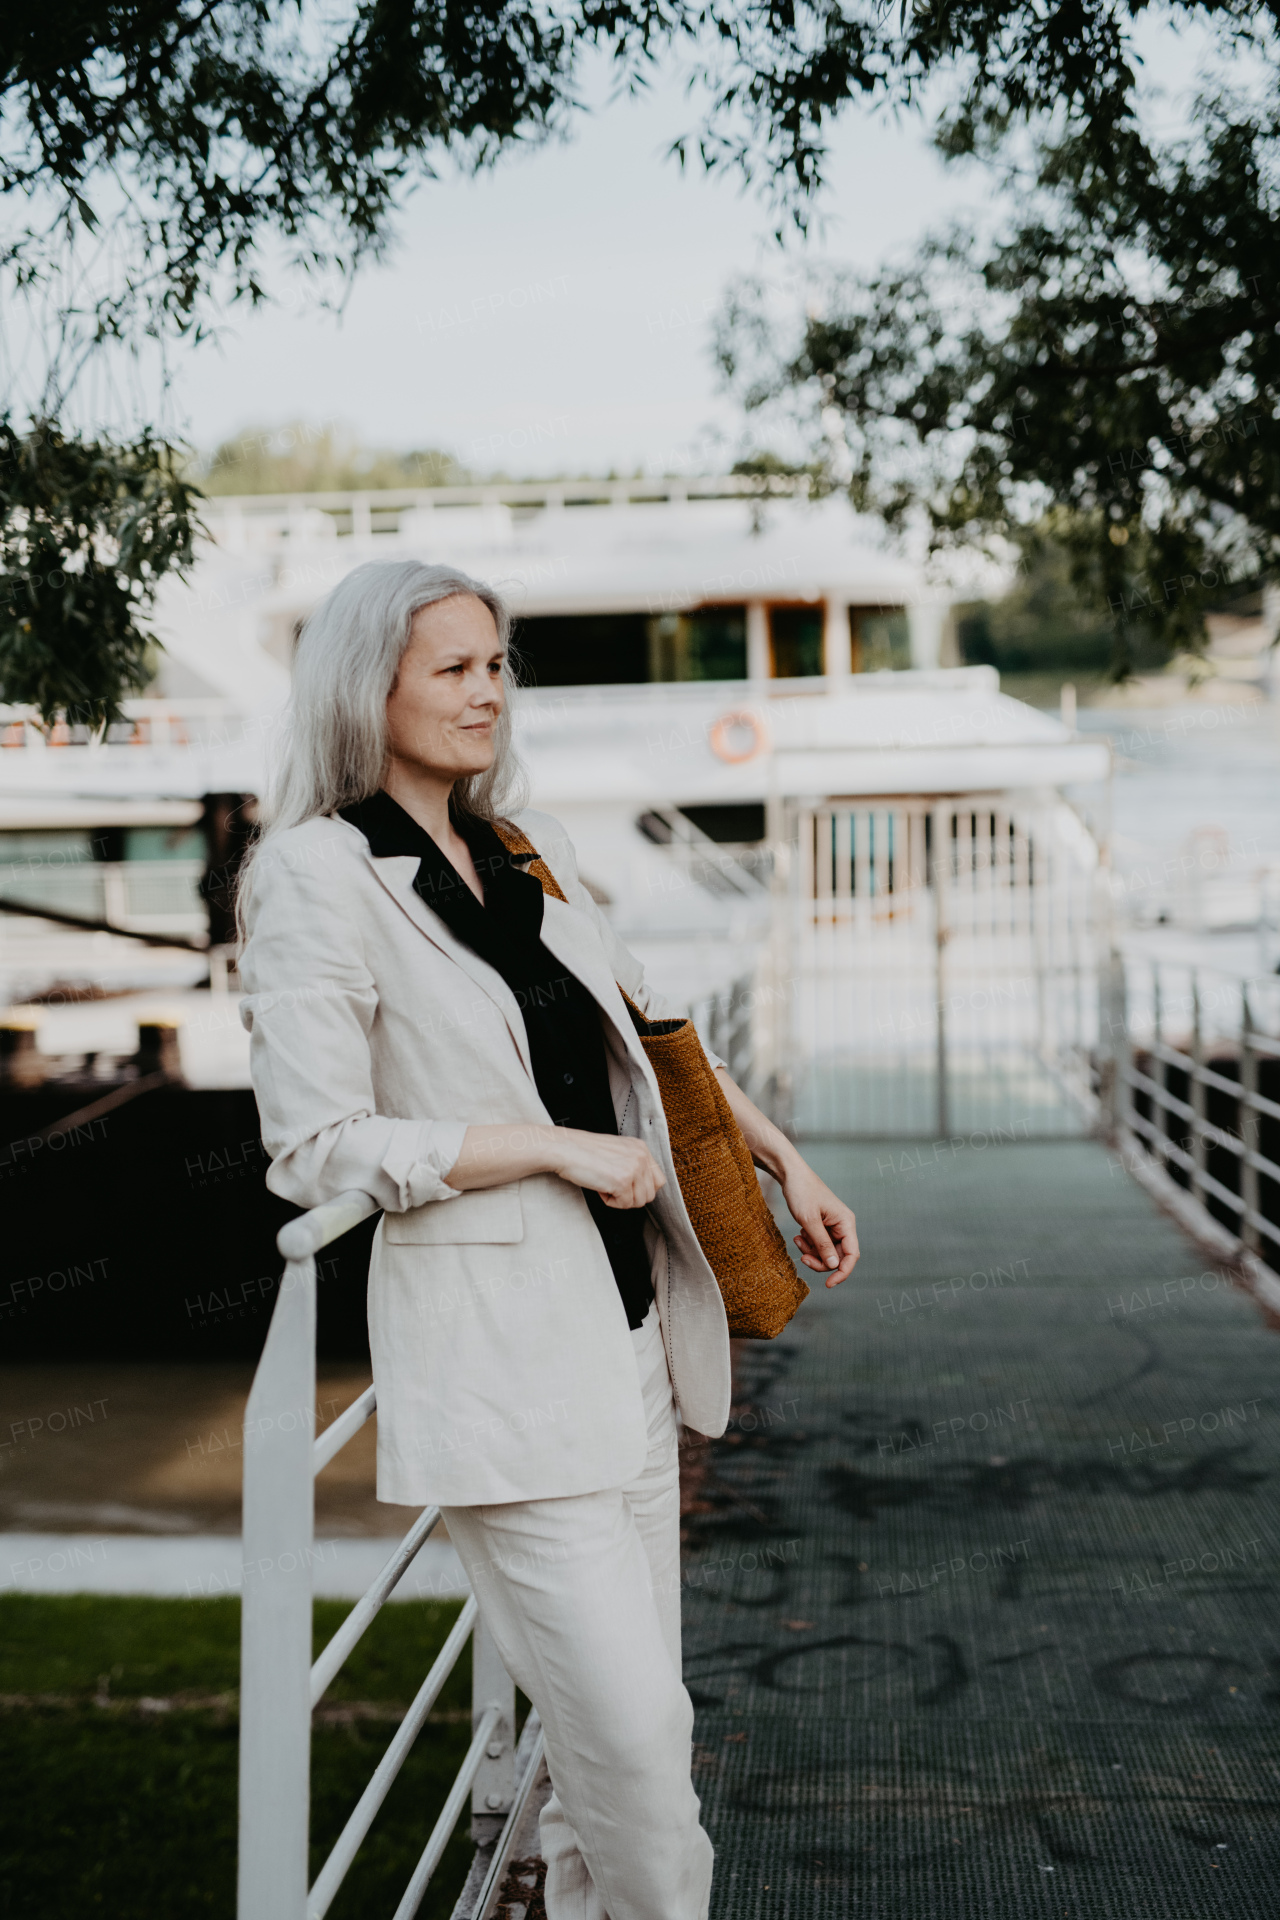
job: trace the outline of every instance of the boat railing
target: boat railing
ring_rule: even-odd
[[[1134,1171],[1147,1179],[1202,1240],[1239,1259],[1274,1306],[1280,1301],[1280,1148],[1280,980],[1273,974],[1251,976],[1141,952],[1117,952],[1112,957],[1101,1023],[1109,1048],[1109,1106],[1113,1132]]]
[[[193,696],[180,698],[135,698],[121,702],[121,717],[101,728],[72,714],[46,726],[35,707],[0,704],[0,752],[34,755],[87,753],[116,760],[122,750],[200,748],[239,744],[246,727],[243,704],[222,698]]]

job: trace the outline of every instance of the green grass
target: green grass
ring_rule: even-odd
[[[186,1600],[0,1595],[0,1693],[8,1697],[0,1733],[5,1755],[5,1787],[0,1799],[0,1915],[57,1920],[98,1913],[116,1920],[181,1920],[234,1914],[239,1606],[235,1599]],[[331,1912],[336,1920],[392,1913],[468,1745],[469,1727],[462,1723],[428,1725],[402,1771]],[[325,1699],[407,1705],[457,1615],[457,1602],[409,1602],[384,1608]],[[393,1720],[316,1726],[312,1746],[312,1874],[317,1870],[395,1729]],[[426,1920],[443,1920],[450,1913],[471,1854],[463,1820],[420,1911]],[[436,1714],[465,1714],[469,1700],[469,1657],[465,1653],[436,1703]],[[345,1603],[319,1602],[314,1607],[317,1651],[349,1610]],[[232,1696],[223,1704],[150,1711],[139,1701]]]

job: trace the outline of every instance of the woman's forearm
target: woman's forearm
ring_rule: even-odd
[[[724,1067],[715,1069],[717,1079],[751,1152],[754,1163],[784,1184],[788,1174],[800,1161],[797,1148],[778,1127],[761,1112],[730,1076]]]
[[[523,1179],[541,1173],[559,1173],[563,1158],[563,1130],[550,1125],[506,1123],[467,1126],[459,1158],[444,1177],[448,1185],[461,1190],[491,1187]]]
[[[447,1184],[460,1190],[481,1189],[517,1181],[542,1173],[553,1174],[570,1184],[598,1192],[609,1206],[625,1209],[647,1206],[666,1182],[648,1148],[638,1139],[539,1124],[505,1124],[468,1125],[459,1158],[444,1177]]]
[[[484,1188],[515,1181],[541,1173],[571,1174],[568,1162],[576,1146],[602,1149],[608,1136],[580,1136],[576,1131],[547,1125],[516,1123],[468,1125],[459,1157],[444,1179],[457,1190]],[[802,1161],[795,1146],[779,1128],[762,1113],[722,1067],[715,1073],[756,1164],[784,1184],[789,1173]],[[614,1140],[615,1149],[625,1144]],[[594,1179],[580,1182],[595,1185]]]

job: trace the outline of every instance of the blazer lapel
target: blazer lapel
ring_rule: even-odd
[[[613,973],[601,954],[599,943],[568,900],[544,857],[533,858],[527,872],[541,881],[544,891],[542,938],[545,945],[588,988],[622,1040],[625,1051],[650,1082],[652,1092],[657,1096],[657,1085]],[[511,853],[534,854],[533,845],[521,828],[500,822],[495,828],[499,838]]]
[[[623,1040],[628,1056],[651,1083],[656,1097],[657,1089],[648,1060],[627,1010],[625,1001],[589,922],[569,904],[547,894],[544,898],[542,938],[545,945],[588,989]]]
[[[466,973],[471,980],[495,1002],[505,1019],[526,1071],[532,1079],[532,1066],[524,1020],[514,995],[501,976],[465,943],[451,933],[440,918],[425,905],[414,886],[420,863],[415,855],[376,856],[368,853],[369,863],[380,882],[417,928]]]
[[[471,978],[498,1006],[509,1028],[526,1071],[533,1078],[526,1026],[518,1004],[502,977],[461,940],[424,903],[413,885],[420,864],[414,855],[373,856],[363,835],[359,836],[372,869],[382,885],[415,926]],[[655,1099],[659,1098],[652,1070],[630,1019],[621,992],[587,921],[569,903],[545,894],[541,937],[548,950],[586,986],[622,1040],[629,1059],[649,1084]]]

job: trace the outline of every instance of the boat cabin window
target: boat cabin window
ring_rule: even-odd
[[[824,606],[819,603],[804,605],[776,605],[769,608],[769,618],[772,674],[776,678],[812,677],[824,673]]]
[[[868,672],[908,669],[911,664],[909,627],[906,611],[895,609],[851,607],[852,647],[851,667],[854,672]]]
[[[747,674],[746,609],[744,605],[719,605],[653,616],[641,613],[534,616],[520,621],[513,635],[513,653],[522,683],[533,686],[635,684],[658,682],[745,679]]]
[[[747,675],[747,619],[745,606],[727,604],[702,607],[684,612],[659,616],[650,622],[649,680],[667,682],[746,679]]]
[[[540,615],[518,621],[512,638],[513,655],[522,684],[537,687],[728,681],[748,679],[747,607],[743,604],[711,604],[652,616],[644,613],[596,613]],[[769,673],[776,679],[820,678],[826,670],[826,608],[819,602],[768,605]],[[911,665],[909,630],[905,610],[878,606],[849,607],[832,610],[847,638],[849,672],[900,670]]]
[[[649,677],[648,617],[643,614],[585,614],[540,616],[519,620],[513,632],[512,653],[518,677],[523,684],[538,687],[646,682]]]
[[[709,838],[719,844],[732,845],[758,844],[766,838],[766,816],[764,802],[729,802],[687,805],[679,809],[690,822]]]

